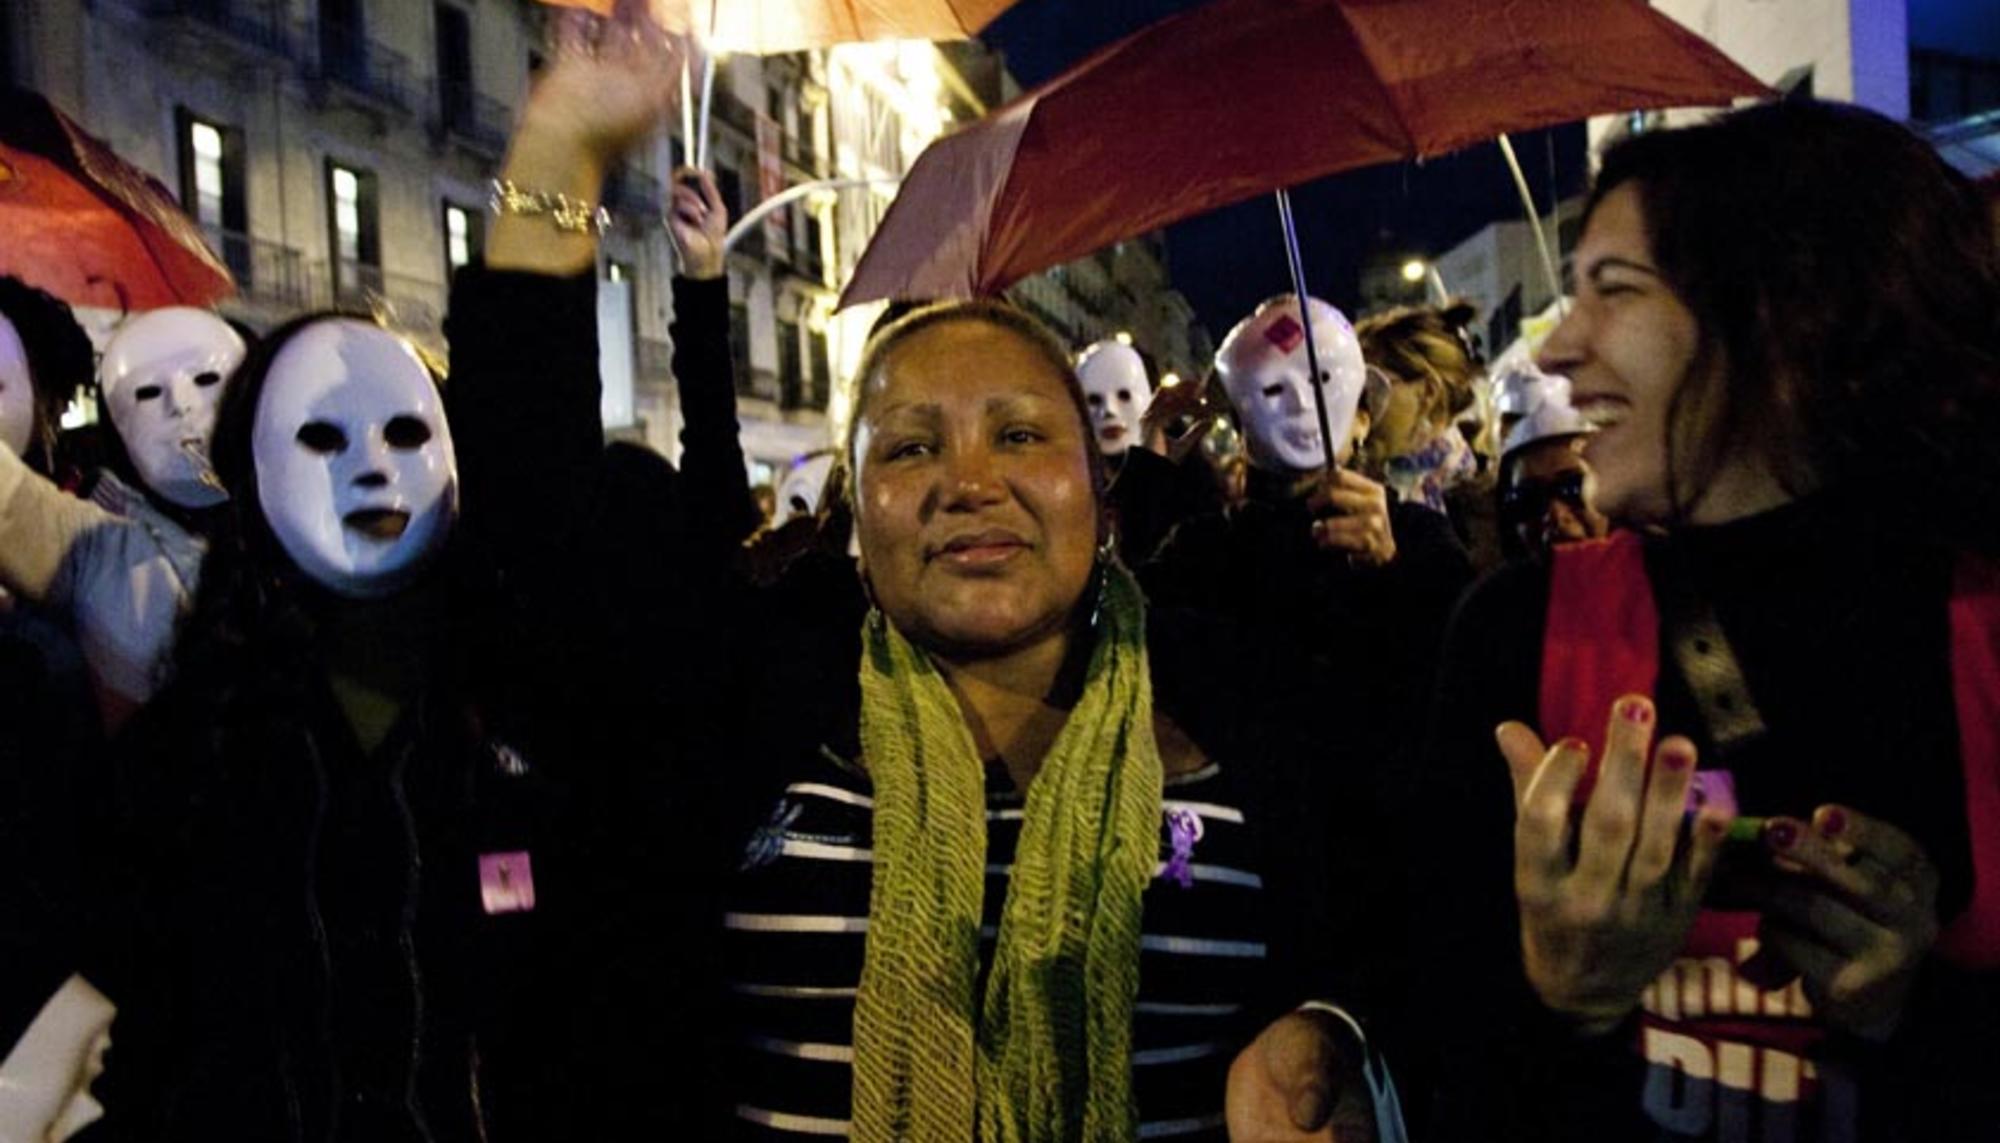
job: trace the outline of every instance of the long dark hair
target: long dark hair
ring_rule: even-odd
[[[1761,454],[1789,492],[1837,488],[1876,523],[1954,546],[2000,552],[2000,276],[2000,257],[1977,190],[1921,140],[1883,116],[1850,106],[1803,101],[1753,106],[1700,126],[1633,137],[1608,152],[1586,211],[1586,221],[1609,192],[1629,184],[1637,191],[1656,264],[1699,326],[1696,357],[1675,395],[1669,421],[1669,495],[1681,518],[1729,456]]]
[[[94,349],[66,303],[12,276],[0,276],[0,312],[14,327],[22,343],[31,377],[33,410],[33,431],[27,456],[21,458],[34,470],[53,477],[56,437],[62,413],[79,390],[89,383],[94,368]]]

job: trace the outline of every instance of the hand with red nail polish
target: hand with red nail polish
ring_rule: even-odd
[[[1526,974],[1546,1007],[1570,1019],[1583,1035],[1609,1032],[1637,1006],[1642,990],[1664,971],[1683,947],[1717,863],[1731,815],[1722,806],[1705,806],[1695,821],[1690,844],[1681,844],[1684,815],[1697,756],[1691,741],[1671,736],[1652,749],[1655,709],[1649,699],[1630,695],[1612,706],[1601,767],[1580,811],[1574,801],[1590,762],[1588,746],[1570,739],[1548,749],[1533,730],[1517,722],[1499,727],[1498,741],[1512,771],[1518,809],[1515,836],[1515,877]]]
[[[1764,833],[1774,857],[1775,873],[1761,880],[1751,896],[1761,913],[1758,961],[1781,964],[1801,978],[1808,998],[1824,1022],[1866,1039],[1886,1039],[1897,1027],[1917,972],[1939,931],[1936,909],[1938,874],[1922,848],[1904,831],[1846,807],[1821,806],[1810,822],[1774,817]]]

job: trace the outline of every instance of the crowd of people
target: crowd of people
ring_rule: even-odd
[[[61,301],[7,278],[0,300],[0,1140],[1177,1139],[1817,1141],[1992,1138],[2000,1110],[1985,1051],[2000,1008],[2000,265],[1985,202],[1922,141],[1869,111],[1808,101],[1760,105],[1617,144],[1591,189],[1565,313],[1538,349],[1486,366],[1463,305],[1405,308],[1354,322],[1320,299],[1277,295],[1228,332],[1208,377],[1169,381],[1124,339],[1072,347],[1002,299],[899,302],[868,338],[843,439],[800,461],[760,506],[738,441],[723,244],[729,218],[712,177],[687,170],[670,189],[681,463],[605,438],[598,408],[595,206],[607,175],[672,106],[675,43],[642,27],[560,43],[529,99],[500,177],[484,256],[453,283],[446,364],[365,314],[310,312],[260,336],[185,307],[131,316],[98,356]],[[108,425],[61,434],[60,410],[94,385]]]

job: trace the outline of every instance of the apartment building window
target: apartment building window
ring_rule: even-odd
[[[242,130],[199,118],[182,107],[176,114],[181,203],[186,211],[200,226],[240,282],[248,283],[251,267],[247,216],[245,150]]]
[[[808,403],[815,408],[823,408],[831,395],[831,370],[829,345],[826,333],[821,330],[811,330],[808,335],[808,367],[810,371],[810,384],[807,397]]]
[[[440,3],[435,6],[437,72],[443,122],[448,127],[462,126],[472,121],[474,86],[473,78],[470,19],[463,9],[451,4]]]
[[[484,234],[484,214],[480,210],[447,201],[443,208],[443,223],[448,275],[483,256]]]
[[[344,79],[352,79],[364,74],[365,46],[363,0],[318,0],[319,22],[318,28],[321,63],[328,73]]]
[[[382,288],[378,182],[374,172],[328,160],[326,168],[329,238],[335,296],[343,301],[354,301],[371,291],[379,292]]]
[[[743,302],[732,302],[730,309],[730,343],[732,362],[737,388],[740,393],[755,393],[750,365],[750,336],[748,310]]]
[[[15,79],[15,63],[14,59],[15,39],[11,12],[9,6],[0,6],[0,86],[13,86]]]
[[[777,323],[777,336],[779,356],[779,381],[782,406],[788,408],[800,408],[806,396],[803,390],[804,380],[799,327],[796,323],[780,319]]]

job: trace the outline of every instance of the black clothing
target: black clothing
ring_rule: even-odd
[[[1208,465],[1196,457],[1177,462],[1136,445],[1127,449],[1115,467],[1108,491],[1121,557],[1131,568],[1145,565],[1180,523],[1220,510],[1221,494]]]
[[[1374,747],[1410,754],[1435,671],[1445,624],[1460,593],[1472,579],[1471,567],[1445,516],[1415,503],[1391,502],[1390,524],[1397,547],[1396,559],[1382,568],[1355,567],[1341,553],[1319,550],[1311,536],[1312,517],[1303,498],[1291,494],[1292,478],[1252,468],[1247,501],[1235,510],[1184,521],[1138,574],[1150,600],[1160,606],[1189,608],[1239,624],[1263,639],[1296,647],[1357,692],[1354,709],[1365,712],[1361,722],[1339,733],[1367,735]]]
[[[1970,870],[1946,611],[1953,557],[1876,535],[1837,499],[1824,495],[1742,521],[1681,531],[1647,545],[1647,574],[1691,577],[1725,629],[1769,732],[1730,761],[1743,814],[1808,817],[1819,804],[1838,801],[1898,825],[1918,839],[1942,873],[1941,916],[1951,917],[1967,900]],[[1416,806],[1434,843],[1411,896],[1423,904],[1411,940],[1429,956],[1421,970],[1420,1039],[1441,1046],[1440,1138],[1491,1138],[1496,1124],[1512,1124],[1523,1137],[1615,1140],[1656,1136],[1639,1112],[1645,1065],[1632,1046],[1633,1026],[1591,1042],[1566,1035],[1534,1000],[1522,975],[1512,879],[1512,790],[1492,729],[1509,718],[1537,725],[1544,625],[1550,601],[1547,566],[1513,565],[1490,577],[1468,596],[1453,623],[1432,720],[1433,736]],[[1977,1087],[1955,1085],[1973,1066],[1955,1039],[1994,1017],[1992,979],[1958,978],[1956,1009],[1932,1004],[1939,982],[1959,975],[1939,964],[1910,1008],[1903,1031],[1887,1051],[1837,1043],[1828,1050],[1860,1062],[1863,1139],[1968,1137],[1962,1118]],[[1661,732],[1691,736],[1709,767],[1717,757],[1692,699],[1663,643],[1656,700]],[[1900,1090],[1920,1058],[1929,1077],[1918,1100]],[[1989,1107],[1974,1134],[1983,1137],[1996,1121]]]

